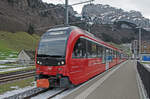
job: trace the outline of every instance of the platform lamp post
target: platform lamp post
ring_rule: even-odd
[[[141,39],[142,29],[143,28],[139,27],[139,57],[141,61]]]
[[[142,34],[141,36],[142,32],[142,27],[140,25],[139,27],[135,27],[137,30],[138,28],[138,38],[139,36],[138,42],[138,46],[139,50],[136,51],[138,51],[137,54],[136,59],[137,57],[141,59],[141,38]]]

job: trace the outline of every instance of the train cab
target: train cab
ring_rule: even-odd
[[[37,77],[36,75],[37,82],[37,86],[41,87],[44,86],[45,88],[45,82],[47,82],[47,87],[59,86],[58,83],[63,82],[64,79],[68,80],[68,78],[62,78],[62,76],[66,76],[68,74],[66,74],[67,72],[65,68],[67,64],[66,63],[66,55],[67,43],[71,30],[69,27],[65,27],[61,28],[56,28],[48,30],[41,38],[37,51],[36,58],[36,71]],[[61,79],[63,80],[61,82],[60,79]],[[61,86],[63,86],[62,84]]]

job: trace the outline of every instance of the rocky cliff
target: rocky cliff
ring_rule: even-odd
[[[150,28],[150,20],[144,17],[143,16],[140,12],[136,11],[132,11],[134,10],[127,12],[129,11],[124,11],[123,9],[119,9],[114,7],[108,6],[110,5],[94,4],[87,4],[89,5],[85,5],[82,10],[82,14],[84,18],[89,19],[91,21],[96,22],[102,24],[111,24],[117,21],[126,21],[136,24],[138,26],[142,26],[144,28]]]

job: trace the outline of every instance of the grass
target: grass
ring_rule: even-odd
[[[8,67],[3,67],[1,68],[0,66],[0,69],[7,69],[16,68],[20,66],[11,66],[13,67],[10,66]]]
[[[0,74],[6,74],[14,72],[23,71],[34,70],[35,68],[35,66],[29,66],[31,67],[20,69],[12,71],[0,72]]]
[[[21,32],[13,33],[8,32],[0,31],[0,43],[1,41],[0,46],[1,44],[0,49],[0,50],[9,51],[7,50],[12,50],[17,51],[17,52],[22,50],[23,49],[32,49],[32,50],[36,48],[36,45],[40,37],[35,34],[31,35],[25,32]]]
[[[17,58],[18,53],[22,50],[24,49],[35,50],[35,49],[40,38],[39,36],[35,34],[31,35],[25,32],[19,32],[13,33],[4,31],[0,31],[0,60],[3,60],[7,58]]]
[[[16,66],[18,64],[14,63],[4,63],[6,64],[2,64],[0,65],[11,66]]]
[[[0,57],[0,60],[5,60],[7,58],[3,57]]]
[[[18,86],[16,87],[23,88],[29,86],[33,86],[34,84],[33,85],[34,77],[31,78],[29,78],[17,81],[4,84],[1,84],[0,87],[0,94],[2,94],[8,91],[16,90],[14,89],[16,88],[11,88],[16,86]]]
[[[8,58],[17,58],[18,52],[11,50],[7,50],[3,51],[0,51],[0,60],[4,60]]]
[[[143,64],[150,64],[150,62],[140,62]]]
[[[29,67],[21,65],[7,65],[9,66],[5,65],[7,67],[1,67],[0,65],[0,69],[7,69],[16,68],[25,67],[29,68]]]

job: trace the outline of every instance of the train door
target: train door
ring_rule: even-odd
[[[105,64],[106,62],[106,49],[107,48],[103,47],[102,58],[102,63]]]
[[[73,79],[74,78],[75,83],[77,82],[81,82],[80,83],[84,81],[82,81],[83,79],[81,78],[84,78],[86,62],[85,63],[86,59],[86,44],[85,39],[81,38],[79,38],[75,44],[74,48],[73,49],[72,58],[70,66],[70,77],[71,75]]]
[[[106,70],[109,69],[109,61],[110,63],[109,55],[109,51],[110,50],[106,49]]]

